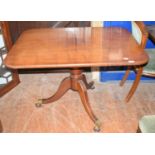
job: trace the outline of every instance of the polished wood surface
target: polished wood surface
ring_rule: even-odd
[[[5,63],[8,67],[16,69],[35,68],[46,68],[81,67],[106,66],[126,66],[141,65],[147,63],[148,59],[147,54],[143,50],[135,41],[131,34],[127,31],[121,28],[59,28],[55,29],[46,28],[42,29],[34,29],[26,31],[20,36],[16,43],[10,51],[5,61]]]
[[[67,90],[71,89],[75,91],[79,92],[80,97],[84,107],[90,118],[95,124],[94,130],[99,132],[101,124],[97,117],[94,114],[89,103],[87,92],[87,89],[91,88],[92,83],[87,83],[85,76],[82,73],[82,67],[107,66],[127,66],[144,65],[148,60],[148,56],[143,50],[136,42],[132,36],[129,32],[123,29],[119,28],[67,28],[51,29],[34,29],[26,31],[22,34],[13,47],[10,51],[9,54],[5,60],[6,65],[11,68],[17,69],[28,68],[55,68],[70,67],[70,76],[62,81],[58,89],[54,95],[48,98],[39,100],[36,104],[37,107],[39,107],[43,104],[49,103],[57,100],[63,96]],[[134,87],[138,83],[136,79],[134,86],[131,88],[128,99],[132,96],[132,92],[137,88]]]
[[[81,27],[90,26],[90,22],[88,21],[8,21],[9,28],[11,36],[11,37],[12,40],[14,44],[23,31],[34,28],[47,28],[51,27],[49,28],[64,27]]]
[[[59,100],[69,89],[71,89],[78,92],[81,98],[81,100],[86,111],[91,119],[96,125],[96,128],[98,128],[101,126],[96,124],[97,123],[98,119],[97,118],[93,112],[90,105],[87,93],[87,89],[93,89],[93,82],[88,83],[84,74],[82,74],[82,70],[76,69],[72,69],[69,77],[64,78],[55,94],[48,98],[39,100],[40,102],[35,104],[39,107],[43,104],[48,104],[55,101]],[[100,130],[99,128],[98,130]]]
[[[134,81],[132,86],[128,94],[125,99],[126,102],[128,102],[131,98],[136,90],[140,81],[141,76],[143,71],[143,67],[139,66],[141,67],[137,67],[137,74]]]
[[[40,28],[55,28],[62,27],[60,28],[67,27],[90,27],[90,21],[10,21],[6,22],[8,23],[11,39],[13,43],[13,45],[21,34],[23,32],[29,29]],[[29,70],[23,69],[18,72],[20,73],[26,73],[31,72],[35,73],[37,72],[41,72],[45,73],[46,71],[45,69],[33,69]],[[51,73],[56,72],[60,73],[61,72],[67,72],[67,70],[65,69],[51,69],[47,71]]]
[[[55,94],[47,98],[43,99],[39,99],[37,103],[36,102],[36,107],[41,107],[43,103],[44,104],[48,104],[52,102],[54,102],[58,100],[70,89],[74,90],[72,91],[77,91],[79,94],[84,107],[91,120],[93,121],[95,125],[94,130],[96,132],[100,131],[101,124],[98,118],[96,117],[91,108],[87,93],[87,89],[94,89],[93,84],[93,82],[88,83],[84,74],[83,75],[83,71],[80,69],[74,68],[70,70],[70,76],[63,79],[58,89]]]

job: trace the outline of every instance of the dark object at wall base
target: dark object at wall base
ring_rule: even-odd
[[[3,130],[1,119],[0,122],[0,133],[4,131]]]

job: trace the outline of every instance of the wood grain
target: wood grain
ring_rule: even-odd
[[[147,63],[148,59],[147,55],[144,51],[136,42],[132,36],[129,32],[121,28],[90,28],[62,28],[52,29],[48,28],[38,29],[32,29],[24,32],[19,38],[16,43],[10,51],[4,63],[9,67],[14,69],[37,68],[47,68],[82,67],[108,66],[120,66],[141,65]]]
[[[81,27],[90,26],[90,22],[88,21],[8,21],[9,28],[11,36],[11,38],[14,44],[23,31],[30,29],[37,28],[47,28],[64,27]]]

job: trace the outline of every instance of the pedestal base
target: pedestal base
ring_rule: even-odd
[[[69,72],[71,73],[70,76],[64,79],[63,80],[60,85],[58,89],[54,95],[46,99],[40,99],[37,104],[36,102],[36,107],[41,107],[43,103],[44,104],[47,104],[55,101],[59,99],[70,89],[71,89],[78,92],[81,98],[81,100],[85,109],[87,113],[91,119],[95,124],[94,131],[99,133],[101,124],[97,118],[94,114],[90,106],[87,91],[87,89],[94,89],[94,82],[92,82],[88,83],[84,74],[82,74],[82,70],[78,69],[73,69]]]

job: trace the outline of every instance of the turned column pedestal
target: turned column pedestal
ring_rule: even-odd
[[[83,74],[81,69],[75,68],[70,70],[70,76],[63,79],[58,89],[55,94],[48,98],[44,99],[38,99],[40,100],[36,103],[36,107],[41,107],[42,104],[46,104],[51,103],[59,99],[70,89],[71,89],[78,92],[81,98],[81,100],[86,111],[90,118],[95,124],[94,131],[100,131],[100,127],[101,125],[99,121],[93,112],[89,103],[88,95],[87,93],[87,89],[94,89],[94,83],[93,81],[89,83],[88,83],[85,75]]]

